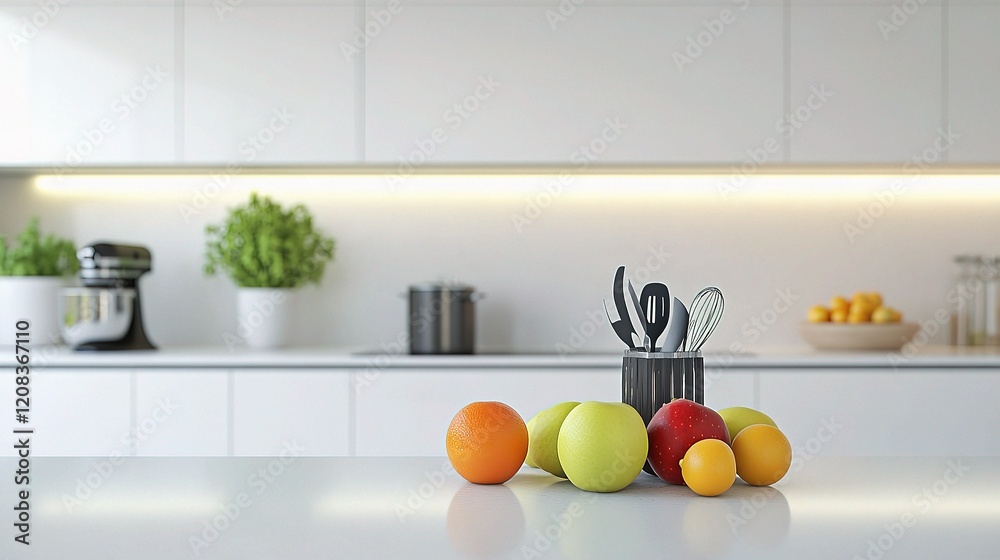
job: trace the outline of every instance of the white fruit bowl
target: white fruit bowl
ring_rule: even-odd
[[[860,324],[842,323],[801,323],[799,329],[800,333],[804,340],[818,350],[880,350],[887,351],[898,350],[916,334],[920,327],[915,323]]]

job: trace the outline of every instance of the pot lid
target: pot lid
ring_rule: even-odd
[[[470,293],[475,291],[475,287],[466,284],[446,282],[424,282],[410,285],[408,289],[412,292],[468,292]]]

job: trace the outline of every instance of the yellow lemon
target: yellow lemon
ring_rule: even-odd
[[[830,320],[835,323],[843,323],[847,322],[848,318],[848,311],[845,309],[837,309],[832,311],[830,316]]]
[[[843,296],[839,296],[839,295],[832,298],[830,302],[830,307],[831,311],[841,310],[847,311],[849,307],[849,303]]]
[[[830,321],[830,311],[826,308],[819,305],[811,307],[808,312],[807,321],[815,323]]]
[[[891,309],[886,307],[878,307],[872,312],[871,319],[872,323],[881,324],[890,323],[894,321],[895,315]]]
[[[773,426],[761,424],[744,427],[733,441],[732,448],[736,462],[736,472],[743,481],[754,486],[768,486],[780,480],[787,472],[791,464],[792,454],[790,443],[781,431]]]
[[[849,322],[866,322],[870,320],[874,307],[872,307],[871,303],[866,300],[857,300],[851,304],[849,311]],[[855,316],[859,319],[856,321],[850,321],[850,316]]]
[[[731,487],[735,480],[737,469],[735,457],[731,448],[723,441],[717,439],[709,438],[697,442],[688,449],[680,463],[682,477],[686,485],[697,494],[704,496],[716,496],[722,494]]]
[[[870,315],[850,313],[847,318],[847,322],[853,324],[866,323],[870,322]]]
[[[867,298],[874,308],[880,307],[883,303],[883,299],[882,295],[878,292],[867,292]]]

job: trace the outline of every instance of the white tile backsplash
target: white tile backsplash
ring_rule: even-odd
[[[326,185],[288,190],[296,181],[268,190],[284,203],[305,202],[316,216],[317,223],[338,241],[337,255],[321,286],[306,288],[298,301],[294,338],[301,343],[378,348],[399,339],[406,329],[406,301],[401,297],[410,283],[431,280],[463,280],[488,295],[477,306],[480,348],[555,352],[560,344],[572,346],[582,332],[582,351],[617,351],[621,345],[606,322],[601,299],[610,297],[615,267],[625,263],[637,282],[662,281],[686,301],[705,285],[717,284],[727,296],[726,314],[708,348],[718,350],[736,342],[746,345],[800,344],[797,329],[809,306],[860,290],[881,290],[888,304],[901,309],[909,321],[928,317],[948,306],[944,298],[953,280],[952,255],[965,252],[996,253],[1000,230],[997,197],[956,196],[953,200],[902,194],[852,243],[843,229],[876,201],[865,195],[791,198],[741,195],[722,201],[712,193],[694,195],[675,184],[659,192],[628,189],[628,178],[580,179],[574,188],[597,184],[602,194],[563,194],[518,233],[511,216],[523,212],[532,193],[505,194],[494,179],[489,191],[471,195],[489,178],[467,177],[468,195],[366,192],[331,179]],[[3,234],[21,229],[28,214],[39,213],[48,229],[73,237],[79,244],[111,238],[150,246],[155,270],[141,282],[149,336],[160,345],[223,344],[222,334],[235,328],[235,289],[228,279],[203,277],[204,224],[222,220],[226,207],[245,201],[246,190],[258,187],[253,177],[243,176],[188,222],[178,210],[193,194],[186,186],[172,194],[159,191],[156,177],[149,180],[150,194],[128,197],[54,197],[5,180],[0,189],[14,205],[0,213]],[[792,301],[790,310],[767,323],[781,294]],[[872,179],[872,192],[885,189],[884,179]],[[947,341],[944,331],[935,340]]]

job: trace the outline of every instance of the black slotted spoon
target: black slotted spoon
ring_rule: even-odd
[[[646,333],[649,339],[647,350],[651,352],[656,351],[656,343],[659,336],[663,333],[667,326],[669,317],[671,300],[668,287],[661,283],[650,283],[643,287],[639,300],[642,308],[636,310],[646,318]]]

